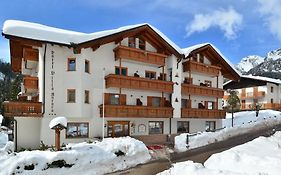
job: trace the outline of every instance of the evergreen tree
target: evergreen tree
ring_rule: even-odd
[[[228,97],[227,102],[230,107],[232,114],[232,128],[234,124],[233,125],[234,121],[234,110],[240,109],[240,100],[237,94],[237,91],[231,90],[227,91],[231,94]]]

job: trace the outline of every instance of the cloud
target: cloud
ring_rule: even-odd
[[[278,0],[259,0],[259,6],[260,4],[258,11],[259,11],[261,15],[265,17],[265,25],[269,28],[270,32],[274,35],[281,41],[281,15],[280,11],[281,7],[281,2]]]
[[[237,36],[236,32],[237,33],[241,26],[243,20],[243,16],[237,12],[231,7],[227,8],[229,9],[224,9],[216,10],[211,13],[201,14],[196,14],[190,24],[189,23],[186,27],[187,36],[189,36],[196,32],[203,32],[207,30],[212,27],[217,27],[224,32],[224,36],[229,39],[235,39]]]

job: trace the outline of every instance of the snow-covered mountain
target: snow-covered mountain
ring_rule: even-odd
[[[264,60],[264,58],[260,56],[256,55],[252,55],[248,56],[244,58],[242,58],[242,59],[236,66],[236,67],[240,72],[245,73],[249,71],[251,69],[262,63]]]
[[[236,66],[237,69],[243,74],[250,74],[255,75],[268,77],[273,78],[281,79],[281,49],[276,49],[278,50],[269,51],[265,57],[262,57],[254,55],[249,56],[242,59]]]

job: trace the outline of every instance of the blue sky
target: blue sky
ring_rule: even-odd
[[[13,19],[39,23],[55,27],[71,30],[89,33],[97,31],[115,28],[122,26],[147,22],[156,27],[182,48],[205,42],[211,42],[230,60],[234,63],[239,62],[241,58],[250,55],[256,55],[265,56],[267,52],[276,49],[281,48],[281,0],[275,0],[202,0],[198,1],[190,0],[90,0],[46,0],[42,1],[36,0],[2,0],[0,8],[0,21],[1,29],[5,20],[9,19]],[[9,62],[9,49],[7,40],[1,36],[0,41],[0,57]]]

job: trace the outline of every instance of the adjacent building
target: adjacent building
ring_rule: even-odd
[[[116,29],[87,34],[65,30],[27,22],[10,20],[4,23],[3,32],[4,37],[8,39],[10,44],[11,62],[13,71],[23,75],[23,81],[18,101],[9,101],[4,103],[5,116],[14,118],[17,124],[15,129],[17,138],[18,147],[38,147],[41,141],[49,145],[54,144],[54,132],[47,126],[54,117],[65,116],[68,120],[68,125],[62,136],[62,143],[79,142],[102,136],[109,137],[130,136],[135,137],[148,143],[160,142],[166,139],[167,135],[185,132],[193,132],[216,129],[221,127],[221,119],[225,118],[225,113],[222,109],[223,85],[223,78],[226,77],[235,81],[239,79],[239,74],[214,46],[208,43],[194,46],[186,49],[181,49],[157,29],[148,24],[141,24],[123,27]]]
[[[261,109],[269,109],[280,110],[281,108],[281,95],[280,97],[281,89],[281,80],[277,79],[270,78],[258,76],[246,75],[242,75],[240,80],[239,82],[229,81],[224,84],[224,88],[225,90],[230,89],[235,90],[238,92],[238,96],[240,99],[240,105],[241,103],[240,109],[243,110],[255,110],[257,105],[261,107]],[[225,101],[228,97],[229,95],[226,90],[225,93],[224,99]]]

